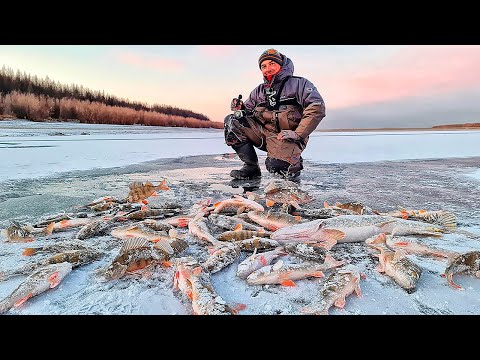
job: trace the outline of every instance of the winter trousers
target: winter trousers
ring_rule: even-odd
[[[281,140],[277,139],[278,133],[267,129],[258,122],[253,117],[243,117],[239,119],[232,115],[227,115],[224,120],[224,131],[225,141],[227,145],[235,149],[247,143],[251,143],[257,148],[268,153],[265,162],[265,166],[269,172],[292,176],[298,175],[299,171],[303,169],[303,160],[301,155],[305,147],[306,143],[296,142],[288,140]]]

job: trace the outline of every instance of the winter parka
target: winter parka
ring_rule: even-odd
[[[325,116],[325,105],[322,97],[312,82],[302,77],[294,76],[294,66],[292,61],[284,55],[284,63],[282,69],[273,77],[271,85],[265,77],[264,82],[254,89],[244,103],[246,110],[251,113],[258,122],[271,132],[278,133],[282,130],[294,130],[301,138],[306,145],[309,135],[314,131]],[[266,90],[272,95],[267,95]]]

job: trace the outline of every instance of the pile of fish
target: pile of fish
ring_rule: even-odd
[[[299,311],[303,314],[327,314],[332,306],[343,308],[349,295],[362,296],[361,279],[366,276],[354,265],[334,254],[337,244],[364,243],[366,251],[371,251],[378,260],[377,271],[411,294],[416,288],[423,269],[407,255],[428,256],[445,263],[444,276],[453,289],[463,289],[453,281],[453,275],[462,273],[480,277],[480,250],[459,253],[431,247],[411,240],[405,236],[439,237],[457,230],[456,215],[447,210],[402,209],[390,212],[381,212],[357,202],[329,204],[325,202],[323,208],[312,208],[308,205],[315,199],[294,182],[274,179],[259,193],[252,192],[218,199],[201,199],[187,207],[165,203],[160,206],[151,206],[147,198],[158,195],[157,190],[169,191],[169,187],[164,179],[158,186],[148,182],[131,182],[127,196],[123,199],[106,196],[96,199],[81,207],[78,212],[59,214],[40,219],[36,224],[25,224],[12,220],[10,226],[2,231],[6,242],[16,243],[21,242],[28,243],[22,254],[31,257],[32,261],[16,269],[0,272],[0,281],[19,275],[27,276],[12,293],[0,302],[0,313],[4,313],[23,304],[30,298],[57,286],[74,269],[93,262],[106,255],[106,248],[96,248],[89,239],[105,237],[109,243],[107,247],[118,252],[111,262],[95,271],[95,275],[104,282],[131,276],[149,276],[152,272],[169,270],[173,272],[173,292],[191,308],[193,314],[237,314],[246,307],[241,304],[228,304],[216,291],[211,281],[211,275],[237,263],[236,276],[250,286],[279,286],[294,287],[299,280],[318,279],[318,295]],[[63,239],[48,240],[56,233],[66,233]],[[44,245],[34,246],[35,240],[42,238]]]

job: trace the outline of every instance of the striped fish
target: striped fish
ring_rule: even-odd
[[[130,190],[127,198],[127,202],[132,203],[137,203],[147,199],[148,197],[157,195],[156,190],[171,190],[167,185],[165,178],[159,185],[153,185],[150,181],[146,181],[145,183],[138,181],[131,182],[129,185]]]
[[[260,237],[269,236],[271,232],[268,232],[262,229],[261,231],[243,230],[242,224],[238,224],[235,229],[236,230],[231,231],[227,231],[222,233],[218,236],[218,240],[223,241],[239,241],[256,237]]]
[[[329,309],[333,306],[340,308],[344,308],[346,303],[346,298],[350,295],[354,293],[359,297],[363,296],[359,284],[361,277],[359,269],[352,265],[348,265],[330,274],[324,281],[318,296],[314,297],[312,302],[307,306],[300,309],[301,314],[316,315],[328,315]]]

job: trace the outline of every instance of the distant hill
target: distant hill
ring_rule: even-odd
[[[415,131],[438,130],[453,130],[472,129],[476,130],[476,129],[480,130],[480,123],[466,123],[462,124],[453,124],[439,125],[433,126],[429,128],[354,128],[332,129],[319,129],[315,131],[322,132],[358,132],[381,131]]]
[[[464,129],[480,129],[480,123],[465,123],[463,124],[452,124],[442,125],[432,126],[432,128],[437,129],[457,129],[455,128]]]

